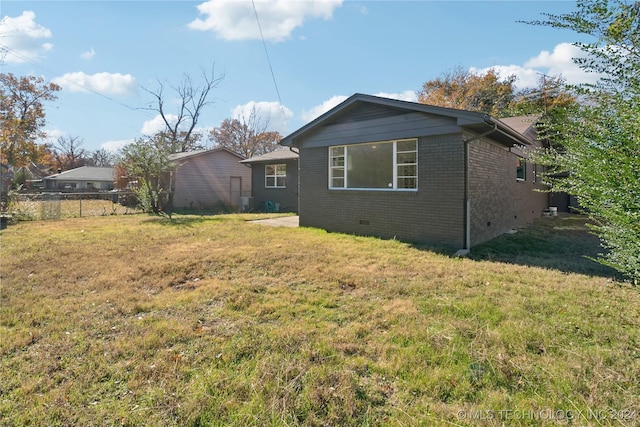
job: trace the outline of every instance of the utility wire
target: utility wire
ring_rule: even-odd
[[[286,115],[286,111],[282,102],[279,90],[268,51],[266,43],[264,37],[254,0],[252,0],[252,4],[255,16],[258,26],[261,38],[266,56],[272,78],[278,99],[287,131],[289,130],[289,127]]]
[[[52,70],[47,68],[37,61],[20,53],[13,49],[1,43],[0,44],[0,50],[5,51],[21,59],[26,62],[30,63],[36,67],[50,74],[55,75],[56,73]],[[73,81],[67,81],[65,82],[74,86],[78,87],[83,90],[91,93],[133,111],[139,110],[144,108],[136,107],[132,107],[109,96],[92,89],[84,86]]]

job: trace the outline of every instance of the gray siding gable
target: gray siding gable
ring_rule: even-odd
[[[424,136],[460,133],[461,129],[452,118],[416,112],[406,112],[399,115],[390,109],[391,115],[387,116],[380,115],[376,118],[356,121],[340,121],[318,127],[315,131],[308,134],[301,146],[308,148],[381,141]]]
[[[493,140],[508,147],[515,144],[530,145],[533,141],[499,120],[482,113],[441,107],[362,94],[355,94],[348,99],[281,140],[281,145],[302,148],[309,148],[407,138],[420,136],[443,135],[462,132],[463,128],[478,133],[494,130]]]

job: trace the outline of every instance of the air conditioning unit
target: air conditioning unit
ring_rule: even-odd
[[[251,210],[251,206],[253,202],[253,197],[240,196],[241,204],[241,208],[242,212],[247,212]]]

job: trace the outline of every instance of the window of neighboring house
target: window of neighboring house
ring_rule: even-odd
[[[94,189],[95,187],[94,188],[94,183],[92,182],[87,182],[87,189]]]
[[[329,147],[329,188],[334,189],[370,189],[417,190],[417,139],[408,139],[406,140],[388,141],[353,145]]]
[[[518,156],[517,161],[516,178],[518,181],[522,181],[526,180],[526,160]]]
[[[286,174],[286,164],[275,164],[273,165],[265,165],[265,187],[270,188],[285,188]]]

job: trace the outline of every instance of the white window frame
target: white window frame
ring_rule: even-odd
[[[332,190],[378,191],[405,191],[416,192],[418,189],[418,142],[417,138],[407,138],[404,139],[370,142],[359,144],[332,146],[328,147],[328,188]],[[351,188],[347,187],[348,179],[348,164],[347,166],[348,156],[347,151],[350,146],[381,144],[388,144],[393,144],[393,185],[389,188]],[[398,163],[398,143],[410,141],[415,142],[415,159],[415,163]],[[416,176],[398,176],[398,166],[415,165],[416,171]],[[416,181],[416,188],[408,188],[398,187],[398,182],[399,178],[414,178]],[[338,186],[334,185],[334,170],[342,170],[344,176],[335,178],[342,181],[344,185]],[[336,166],[333,159],[342,159],[341,165]],[[333,151],[338,151],[342,149],[337,155],[333,155]],[[414,152],[414,151],[401,151],[400,153]]]
[[[269,164],[265,165],[265,188],[286,188],[286,164],[282,163],[283,164]],[[267,166],[274,166],[274,174],[267,174]],[[272,178],[275,185],[268,185],[268,178]],[[278,178],[284,178],[283,185],[278,185]],[[278,173],[282,171],[283,168],[284,173]]]

